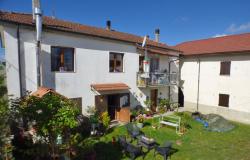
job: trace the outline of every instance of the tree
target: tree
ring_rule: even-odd
[[[54,93],[50,93],[40,98],[35,96],[29,95],[18,100],[12,103],[15,108],[14,110],[17,110],[16,114],[17,113],[23,117],[25,117],[30,124],[34,124],[37,136],[41,137],[42,140],[48,143],[51,151],[51,155],[54,156],[57,152],[57,143],[58,137],[63,137],[63,143],[67,143],[67,138],[70,137],[70,130],[78,126],[77,116],[79,115],[79,110],[75,103],[63,96]]]
[[[5,85],[5,78],[3,74],[0,74],[0,159],[10,159],[9,153],[11,153],[12,149],[12,147],[10,141],[10,129],[9,125],[10,115],[10,111],[8,103],[7,95],[7,89]]]

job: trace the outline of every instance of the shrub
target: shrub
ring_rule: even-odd
[[[69,130],[75,128],[79,125],[76,117],[80,114],[80,110],[78,108],[73,102],[66,98],[62,96],[55,94],[48,94],[40,98],[30,95],[21,98],[17,100],[12,103],[12,107],[16,109],[16,114],[18,114],[22,117],[25,117],[29,123],[35,122],[36,126],[36,132],[37,136],[41,137],[41,139],[47,141],[50,146],[50,151],[51,149],[53,156],[57,152],[56,147],[57,138],[60,134],[60,136],[69,135]],[[66,144],[67,142],[62,141]]]
[[[101,116],[101,120],[103,125],[106,130],[108,129],[110,122],[110,118],[107,111],[105,112],[103,112]]]
[[[151,110],[151,106],[152,104],[151,100],[148,99],[144,101],[144,103],[149,111]]]

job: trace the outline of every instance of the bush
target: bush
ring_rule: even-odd
[[[41,137],[41,141],[45,141],[49,143],[51,153],[50,154],[54,155],[57,151],[57,137],[60,136],[64,137],[69,137],[70,133],[70,129],[76,128],[79,124],[77,118],[80,113],[80,111],[76,105],[73,102],[66,98],[60,95],[51,93],[46,95],[41,98],[34,96],[29,95],[21,98],[13,102],[12,105],[13,110],[16,110],[16,115],[20,115],[20,117],[25,117],[28,123],[33,124],[31,123],[35,122],[36,134],[39,137]],[[68,143],[66,138],[63,141],[63,143]]]
[[[108,129],[110,122],[110,118],[107,111],[105,112],[103,112],[101,116],[101,121],[106,131]]]

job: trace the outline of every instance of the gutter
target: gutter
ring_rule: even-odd
[[[130,43],[135,44],[135,45],[139,43],[140,42],[134,42],[127,40],[123,40],[115,38],[102,36],[100,35],[94,35],[86,33],[75,31],[71,31],[66,29],[56,28],[51,26],[47,26],[43,24],[43,28],[46,29],[56,31],[64,32],[68,33],[77,34],[93,37],[101,38],[104,39],[113,40],[117,41]],[[151,44],[147,44],[147,46],[154,47],[165,50],[169,50],[173,51],[180,52],[179,50],[169,46],[168,47],[156,46]],[[0,20],[0,21],[13,24],[20,24],[19,22],[15,22],[7,20]],[[22,25],[31,27],[35,27],[35,23],[34,25],[30,24],[23,24],[22,22]],[[117,31],[111,31],[114,32],[119,32]],[[124,34],[128,34],[130,33],[126,33]],[[154,40],[149,40],[152,41]],[[122,31],[121,33],[123,33]],[[135,34],[134,36],[136,36]],[[140,37],[139,35],[138,37]]]

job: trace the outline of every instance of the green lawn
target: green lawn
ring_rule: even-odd
[[[192,127],[185,135],[179,136],[175,133],[175,129],[170,127],[163,127],[159,129],[154,129],[149,125],[145,126],[142,130],[147,136],[152,137],[160,144],[167,140],[173,142],[173,147],[178,151],[171,156],[171,160],[250,160],[250,125],[241,124],[239,123],[234,123],[236,127],[232,131],[224,133],[219,133],[206,131],[201,124],[193,120],[190,123]],[[96,145],[97,159],[111,159],[109,160],[130,159],[122,154],[118,146],[112,145],[111,141],[113,136],[116,137],[119,135],[127,135],[126,130],[124,126],[115,128],[107,135],[102,137]],[[146,155],[145,159],[148,160],[154,159],[152,150]],[[156,119],[152,120],[148,120],[149,124],[157,123]],[[176,139],[182,142],[181,146],[176,144]],[[159,154],[155,159],[163,159]],[[142,159],[141,157],[136,159]]]

